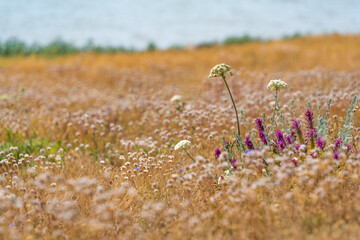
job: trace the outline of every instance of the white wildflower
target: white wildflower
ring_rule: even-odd
[[[267,86],[267,89],[272,90],[277,90],[286,89],[287,87],[287,83],[283,81],[280,79],[276,80],[271,80]]]
[[[229,70],[230,72],[231,66],[228,65],[223,63],[224,64],[219,64],[213,67],[210,72],[209,77],[209,78],[216,77],[225,76],[225,75]]]
[[[180,142],[175,145],[174,150],[182,149],[186,149],[186,147],[190,146],[191,142],[187,140],[181,140]]]
[[[170,101],[174,103],[181,102],[183,102],[183,99],[181,95],[174,95],[171,99]]]

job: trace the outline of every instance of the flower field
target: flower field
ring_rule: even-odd
[[[360,230],[360,35],[327,35],[275,41],[161,51],[111,54],[82,53],[58,57],[34,56],[0,57],[0,239],[307,239],[358,239]]]

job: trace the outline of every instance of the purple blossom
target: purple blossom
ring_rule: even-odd
[[[351,150],[351,146],[349,143],[346,147],[346,151],[345,149],[346,154],[349,154]]]
[[[296,168],[298,165],[298,161],[297,161],[294,159],[290,159],[290,160],[294,165]]]
[[[295,147],[296,150],[298,151],[300,147],[300,145],[298,144],[296,144]]]
[[[248,149],[251,150],[255,149],[254,148],[253,144],[250,139],[250,136],[247,136],[245,141],[245,145],[246,144]]]
[[[300,143],[304,143],[303,134],[301,130],[301,125],[300,121],[296,120],[294,120],[292,125],[292,129],[296,131],[295,132],[297,135],[297,137]]]
[[[343,139],[339,138],[335,141],[335,145],[334,150],[335,152],[340,149],[341,146],[343,141],[341,140]]]
[[[286,146],[285,141],[281,140],[277,142],[278,148],[279,150],[283,150]]]
[[[317,137],[317,130],[315,129],[309,129],[306,133],[306,137],[307,143],[310,143],[310,147],[313,148],[315,147],[315,140]]]
[[[267,142],[266,137],[263,131],[261,131],[260,133],[259,131],[259,136],[262,142],[266,145],[267,145]]]
[[[334,154],[334,159],[339,160],[339,154],[340,153],[336,152]]]
[[[305,117],[307,124],[308,129],[314,129],[313,114],[310,109],[308,109],[305,114]]]
[[[237,160],[236,158],[233,158],[231,164],[234,169],[237,169],[237,166],[235,164]]]
[[[278,140],[279,141],[283,141],[285,143],[284,137],[282,132],[279,130],[276,131],[276,136]]]
[[[221,153],[221,150],[218,148],[216,148],[215,151],[215,159],[218,159]]]
[[[263,122],[261,118],[257,118],[256,121],[256,125],[259,132],[264,132],[265,130],[263,124]]]
[[[325,150],[324,149],[326,145],[326,142],[322,137],[318,137],[317,141],[317,145],[321,150]]]
[[[296,133],[293,131],[291,131],[291,134],[285,138],[287,143],[290,144],[294,143],[296,139]]]

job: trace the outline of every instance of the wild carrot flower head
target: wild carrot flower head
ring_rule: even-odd
[[[185,149],[192,144],[191,143],[191,142],[187,140],[181,140],[180,142],[175,145],[174,150]]]
[[[174,103],[181,102],[183,101],[183,99],[181,95],[175,95],[169,100]]]
[[[275,91],[277,90],[286,89],[287,87],[287,83],[283,81],[280,79],[276,80],[272,80],[268,83],[267,88],[267,89]]]
[[[256,121],[256,125],[259,132],[263,132],[264,130],[264,128],[263,123],[261,118],[257,118]]]
[[[251,150],[255,149],[254,148],[253,144],[250,139],[250,136],[247,136],[245,141],[245,145],[246,144],[248,149]]]
[[[215,151],[215,159],[218,159],[221,153],[221,150],[218,148],[216,148]]]
[[[230,71],[231,67],[231,66],[228,65],[223,63],[224,64],[219,64],[213,67],[210,72],[209,77],[209,78],[216,77],[220,77],[225,76],[228,71]]]

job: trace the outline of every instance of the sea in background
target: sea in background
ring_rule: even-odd
[[[224,40],[226,37],[248,35],[265,39],[272,38],[278,38],[296,33],[307,34],[340,33],[360,33],[360,0],[226,0],[222,1],[214,0],[121,0],[117,1],[111,0],[1,0],[0,4],[0,41],[4,41],[12,36],[29,43],[46,44],[57,38],[81,46],[85,44],[91,39],[94,44],[142,48],[153,42],[160,48],[166,48],[176,45],[185,45]]]

